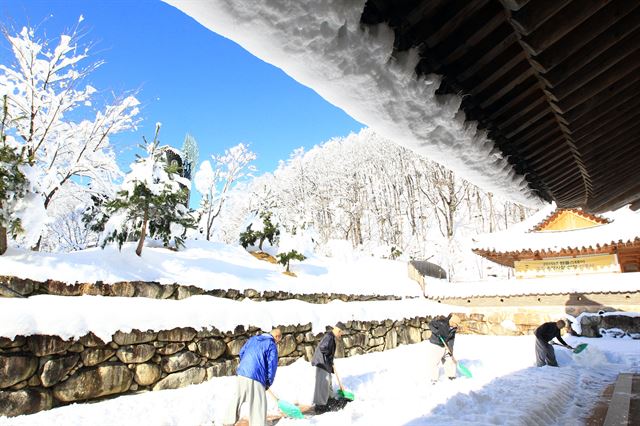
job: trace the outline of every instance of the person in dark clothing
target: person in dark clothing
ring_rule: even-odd
[[[455,340],[455,334],[458,328],[450,326],[451,313],[447,317],[441,316],[437,316],[430,321],[428,326],[431,331],[431,336],[429,340],[430,345],[427,345],[427,363],[429,367],[430,377],[432,383],[437,383],[440,373],[440,365],[443,364],[446,376],[451,380],[456,379],[456,366],[451,357]],[[446,342],[447,349],[442,341]]]
[[[251,337],[244,345],[239,352],[240,361],[237,371],[237,382],[233,398],[223,421],[223,425],[234,425],[238,421],[242,404],[247,403],[249,410],[249,425],[254,426],[265,426],[267,413],[266,392],[273,383],[278,365],[278,353],[277,344],[282,340],[282,334],[280,328],[275,328],[268,334],[264,334]]]
[[[313,400],[316,412],[320,413],[329,410],[328,404],[334,399],[330,397],[332,389],[331,373],[336,374],[341,390],[342,385],[335,369],[334,360],[336,348],[336,338],[340,338],[346,328],[344,323],[338,322],[332,329],[325,334],[316,348],[311,362],[312,366],[316,366],[316,374],[314,394]]]
[[[536,366],[541,367],[546,365],[558,367],[555,355],[555,352],[552,346],[549,342],[553,339],[556,338],[560,344],[572,350],[574,349],[564,341],[561,336],[561,330],[568,327],[568,322],[564,320],[560,320],[556,322],[548,322],[541,325],[535,330],[536,342],[535,348],[536,358]]]

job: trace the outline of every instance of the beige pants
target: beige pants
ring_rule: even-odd
[[[223,419],[223,425],[233,425],[239,420],[241,407],[243,403],[247,403],[249,408],[249,422],[250,426],[266,426],[266,421],[267,409],[266,394],[264,386],[259,382],[242,376],[238,376],[234,395],[231,403]]]
[[[431,382],[439,380],[440,370],[440,366],[442,363],[442,359],[446,352],[445,348],[431,343],[427,345],[427,364]],[[456,378],[456,366],[451,357],[445,357],[444,368],[446,376],[450,378]]]

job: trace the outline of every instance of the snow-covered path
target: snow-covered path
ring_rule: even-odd
[[[589,348],[581,354],[573,355],[564,349],[557,349],[560,368],[533,368],[533,336],[508,337],[460,335],[455,343],[458,357],[474,374],[474,379],[441,380],[437,385],[430,385],[424,363],[427,343],[399,347],[395,350],[337,360],[337,367],[346,387],[353,391],[357,399],[340,412],[329,413],[303,420],[284,419],[278,423],[282,426],[329,425],[475,425],[483,424],[518,425],[581,425],[592,409],[605,385],[613,381],[619,372],[640,370],[640,341],[628,339],[568,339],[572,343],[583,341],[589,343]],[[91,404],[72,405],[33,415],[0,420],[1,425],[209,425],[220,416],[227,404],[229,386],[235,378],[225,377],[183,389],[144,393]],[[301,360],[290,366],[279,369],[273,389],[281,398],[305,404],[310,402],[313,385],[313,368]],[[270,410],[276,411],[273,401]]]

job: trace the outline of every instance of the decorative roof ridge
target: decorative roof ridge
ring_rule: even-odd
[[[554,220],[561,214],[565,212],[571,212],[580,216],[587,219],[591,220],[600,224],[607,224],[613,221],[601,216],[583,211],[581,208],[557,208],[552,212],[544,219],[536,225],[531,229],[527,231],[528,233],[535,232],[540,232],[543,227],[547,225]]]

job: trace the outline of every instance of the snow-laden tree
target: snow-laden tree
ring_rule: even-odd
[[[201,195],[201,203],[198,210],[200,229],[208,241],[211,237],[214,222],[219,215],[229,195],[229,191],[237,181],[256,170],[250,163],[256,159],[256,154],[250,150],[247,145],[241,143],[226,150],[223,155],[212,155],[213,167],[209,160],[204,160],[195,176],[195,183],[196,189]]]
[[[283,230],[314,228],[317,233],[317,241],[321,249],[323,245],[336,240],[348,240],[358,251],[377,256],[428,259],[453,272],[453,277],[467,274],[468,265],[474,265],[473,275],[483,270],[484,266],[475,267],[475,257],[469,247],[469,241],[474,235],[503,229],[510,224],[522,220],[530,211],[479,189],[458,178],[449,171],[410,150],[401,147],[379,136],[369,128],[345,137],[333,139],[308,150],[295,150],[288,160],[281,162],[277,170],[257,177],[231,193],[228,198],[234,201],[223,208],[217,231],[225,242],[232,243],[238,234],[238,222],[229,218],[245,217],[253,211],[270,211],[277,217]]]
[[[145,144],[146,156],[140,156],[131,166],[131,172],[127,174],[115,198],[105,204],[107,213],[110,217],[105,226],[105,235],[103,241],[103,248],[108,242],[116,241],[121,249],[123,243],[132,237],[138,240],[136,255],[141,256],[145,237],[160,238],[166,247],[173,241],[176,248],[183,245],[187,229],[195,227],[193,216],[186,206],[186,193],[191,181],[180,176],[176,166],[167,163],[164,151],[158,147],[158,133],[161,126],[158,122],[153,142]]]
[[[14,57],[14,64],[0,64],[0,95],[7,95],[7,112],[11,119],[5,133],[15,137],[25,161],[32,167],[42,195],[44,209],[48,210],[58,191],[73,180],[83,178],[85,183],[91,182],[91,192],[109,191],[115,180],[121,177],[110,141],[110,136],[136,127],[139,101],[133,96],[121,96],[108,103],[97,101],[98,90],[86,82],[87,77],[104,62],[101,61],[85,64],[89,54],[89,47],[79,45],[80,34],[76,28],[54,40],[40,39],[32,28],[26,27],[16,34],[10,34],[8,30],[3,31]],[[36,233],[41,230],[29,230]]]

